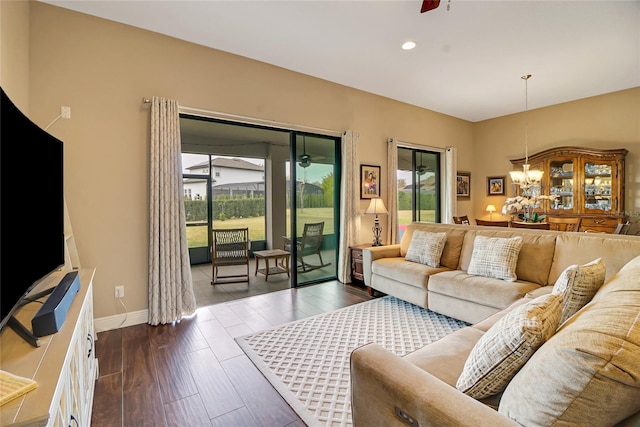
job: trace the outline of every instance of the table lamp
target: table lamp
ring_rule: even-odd
[[[491,204],[486,207],[486,211],[490,213],[490,221],[492,221],[492,213],[496,211],[496,207],[493,205]]]
[[[372,198],[369,207],[366,209],[365,214],[375,214],[374,226],[372,227],[374,239],[373,242],[373,246],[382,246],[381,232],[382,234],[382,228],[380,225],[378,214],[388,214],[388,213],[381,198]]]

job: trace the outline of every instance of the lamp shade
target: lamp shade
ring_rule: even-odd
[[[365,212],[365,214],[388,214],[388,212],[385,207],[383,202],[382,199],[378,198],[372,198],[369,205]]]
[[[496,207],[493,205],[491,204],[486,207],[486,211],[491,213],[496,211]]]

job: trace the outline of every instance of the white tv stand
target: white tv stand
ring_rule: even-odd
[[[93,306],[92,283],[95,270],[82,268],[79,272],[80,282],[80,290],[72,303],[63,326],[58,333],[40,338],[41,346],[36,348],[26,342],[11,329],[5,328],[0,335],[0,368],[13,374],[34,379],[38,383],[38,387],[24,395],[0,406],[0,426],[68,426],[77,427],[90,425],[95,384],[98,374],[98,362],[95,356],[95,333],[93,319]],[[21,309],[16,318],[29,325],[30,319],[41,305],[29,304]],[[58,283],[67,271],[61,271],[50,276],[38,289],[45,289]]]

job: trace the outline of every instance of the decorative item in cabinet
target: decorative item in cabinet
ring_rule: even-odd
[[[585,163],[584,185],[585,193],[584,206],[585,210],[610,211],[613,209],[612,187],[612,165],[608,164],[600,164],[590,161]]]
[[[546,150],[530,156],[529,162],[544,171],[540,192],[544,195],[555,195],[559,197],[549,207],[549,214],[556,216],[580,216],[582,220],[580,231],[614,232],[618,224],[623,223],[626,219],[624,212],[624,182],[626,149],[596,149],[580,147],[560,147]],[[525,158],[511,160],[515,170],[521,168]]]
[[[573,211],[574,207],[574,194],[573,190],[574,184],[574,161],[570,158],[565,159],[551,160],[549,163],[550,167],[549,182],[550,195],[554,195],[558,196],[550,207],[551,210]]]

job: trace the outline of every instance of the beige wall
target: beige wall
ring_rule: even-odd
[[[114,298],[114,286],[124,284],[127,308],[134,311],[147,308],[148,173],[149,107],[140,103],[143,97],[159,96],[176,99],[181,105],[340,131],[350,129],[360,132],[360,160],[364,163],[381,164],[385,175],[387,137],[439,147],[456,146],[463,152],[459,166],[471,170],[472,148],[472,124],[468,122],[244,58],[34,1],[30,13],[30,117],[43,127],[59,114],[61,104],[71,106],[73,118],[56,122],[48,131],[65,142],[65,194],[82,264],[95,268],[95,316],[99,318],[121,313],[122,309]],[[372,219],[367,216],[363,219],[362,241],[369,241]]]
[[[25,114],[29,114],[29,21],[30,1],[0,1],[0,82],[3,89],[18,108]]]
[[[627,211],[640,211],[640,171],[637,166],[640,162],[640,87],[622,91],[529,111],[529,153],[532,154],[549,148],[563,146],[577,146],[608,149],[626,148],[629,152],[626,158],[625,185],[625,203]],[[468,211],[470,216],[488,219],[490,215],[484,210],[488,204],[494,204],[499,211],[506,197],[496,196],[487,197],[486,182],[487,176],[495,176],[508,175],[508,171],[513,169],[510,159],[524,158],[525,144],[525,117],[524,112],[481,122],[474,124],[474,152],[475,158],[472,179],[472,211]],[[509,183],[506,196],[512,196],[515,192]],[[501,215],[497,212],[493,216],[494,220],[500,219]]]

